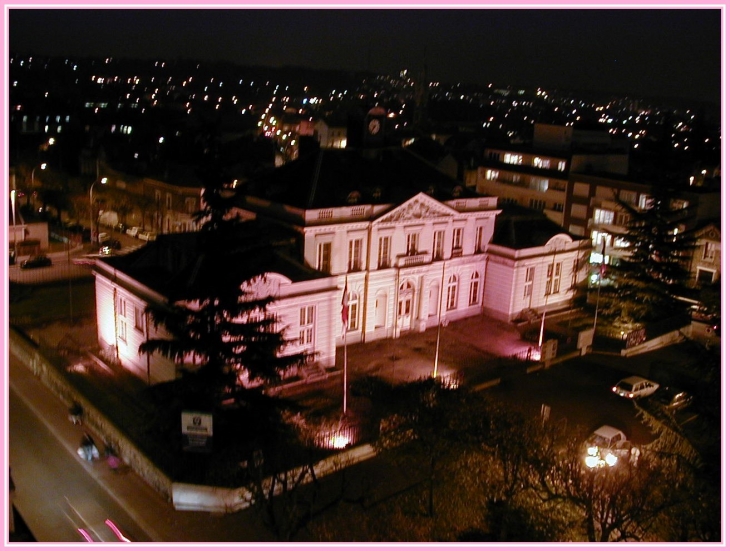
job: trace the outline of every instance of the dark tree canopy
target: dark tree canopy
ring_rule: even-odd
[[[637,322],[652,321],[676,314],[685,309],[678,297],[685,288],[689,277],[688,267],[690,258],[695,246],[695,237],[686,227],[689,214],[688,208],[677,208],[672,190],[664,187],[655,187],[648,209],[640,209],[619,198],[615,199],[630,216],[625,232],[614,235],[627,243],[625,256],[616,266],[611,266],[607,276],[610,282],[601,296],[601,311],[604,316],[624,322]]]

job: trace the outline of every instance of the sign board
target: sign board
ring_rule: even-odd
[[[186,451],[211,451],[212,446],[213,426],[213,418],[212,414],[199,412],[187,411],[183,411],[181,415],[181,424],[183,440],[183,449]]]
[[[555,358],[557,354],[557,347],[558,341],[555,339],[551,339],[544,342],[542,346],[541,355],[541,360],[549,360]]]
[[[587,330],[583,330],[578,333],[577,345],[577,349],[581,350],[593,344],[594,334],[594,329],[589,329]]]

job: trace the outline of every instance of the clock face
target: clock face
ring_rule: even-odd
[[[378,133],[380,129],[380,121],[376,119],[374,119],[369,122],[368,127],[369,132],[374,135]]]

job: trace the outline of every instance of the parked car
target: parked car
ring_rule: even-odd
[[[586,454],[584,461],[587,467],[592,468],[611,467],[616,465],[620,459],[627,459],[633,462],[637,460],[640,453],[639,449],[633,446],[622,431],[610,425],[603,425],[594,431],[585,443]]]
[[[29,269],[43,267],[51,266],[52,262],[50,258],[44,255],[37,255],[29,258],[21,263],[20,268],[23,269]]]
[[[143,231],[143,232],[138,233],[137,237],[142,240],[145,241],[152,241],[156,240],[157,236],[156,232],[147,231]]]
[[[612,391],[621,397],[625,397],[630,399],[641,398],[651,395],[661,386],[657,383],[641,377],[635,376],[631,376],[621,380],[612,387]]]
[[[132,237],[137,237],[138,233],[140,232],[140,228],[136,226],[132,226],[134,227],[131,227],[126,230],[126,234]]]
[[[687,407],[693,402],[693,396],[687,392],[673,387],[662,387],[652,396],[652,400],[654,400],[663,408],[668,411],[677,411]]]

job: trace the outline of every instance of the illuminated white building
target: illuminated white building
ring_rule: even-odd
[[[514,320],[526,309],[537,311],[564,308],[573,296],[573,284],[585,276],[582,260],[590,243],[567,234],[557,225],[532,212],[508,224],[498,223],[497,198],[478,196],[404,148],[342,149],[332,148],[295,160],[239,191],[238,209],[255,214],[261,236],[277,230],[290,236],[293,244],[266,270],[267,282],[259,291],[277,297],[271,311],[278,316],[294,351],[314,351],[321,367],[333,367],[337,345],[401,337],[453,320],[486,313],[504,320]],[[131,255],[98,263],[95,271],[99,338],[127,367],[153,383],[175,377],[176,367],[162,358],[142,358],[137,352],[140,343],[148,337],[150,327],[140,314],[149,302],[164,304],[171,280],[197,257],[189,247],[195,234],[164,235]],[[344,325],[341,317],[343,298],[348,310]]]

